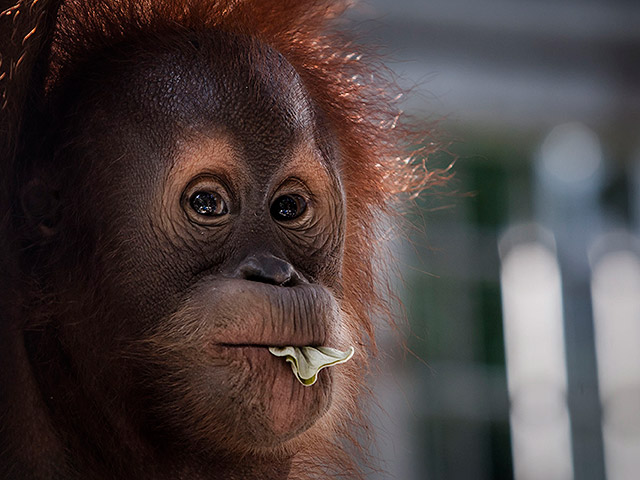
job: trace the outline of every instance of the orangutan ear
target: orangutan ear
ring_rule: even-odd
[[[57,233],[60,221],[60,196],[58,190],[49,183],[39,178],[33,178],[24,187],[21,192],[21,205],[25,220],[27,224],[31,229],[33,233],[43,239],[49,239]]]

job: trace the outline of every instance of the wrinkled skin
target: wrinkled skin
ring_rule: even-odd
[[[54,157],[22,199],[28,217],[48,243],[32,266],[59,308],[41,328],[33,328],[26,337],[27,352],[54,431],[73,454],[61,470],[82,473],[89,478],[286,478],[297,439],[310,432],[340,397],[342,366],[322,371],[314,387],[302,387],[284,361],[269,354],[268,346],[349,346],[340,299],[345,215],[339,156],[332,134],[293,69],[278,53],[253,40],[210,32],[186,38],[165,39],[164,44],[130,44],[103,53],[65,84],[52,108],[61,120],[52,137]],[[198,213],[191,202],[197,192],[211,194],[218,212],[212,216]],[[299,215],[291,219],[278,217],[278,199],[296,199]],[[69,269],[37,267],[53,251]]]

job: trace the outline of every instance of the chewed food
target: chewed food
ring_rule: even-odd
[[[285,347],[270,347],[269,352],[278,357],[285,357],[285,360],[290,363],[295,376],[304,386],[311,386],[316,382],[318,373],[323,368],[343,363],[349,360],[353,356],[355,349],[351,347],[344,351],[328,347],[296,347],[289,346]]]

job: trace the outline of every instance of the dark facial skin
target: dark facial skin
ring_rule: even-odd
[[[189,39],[166,39],[162,45],[127,45],[96,60],[88,75],[71,82],[62,98],[74,100],[64,119],[55,166],[58,180],[61,216],[56,228],[66,234],[65,256],[75,269],[46,276],[62,308],[47,327],[28,338],[29,351],[47,352],[31,359],[54,423],[69,445],[106,467],[91,478],[103,478],[112,467],[124,478],[178,478],[286,478],[290,458],[300,437],[310,434],[339,397],[343,382],[339,367],[322,371],[316,385],[305,388],[295,379],[289,365],[268,353],[268,346],[349,346],[340,303],[345,214],[339,162],[333,141],[295,72],[282,57],[267,47],[246,39],[208,32]],[[78,290],[94,292],[79,301]],[[82,458],[69,460],[81,471]],[[109,456],[117,443],[117,458]],[[251,468],[260,457],[258,472]]]

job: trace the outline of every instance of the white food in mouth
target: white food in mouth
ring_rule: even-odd
[[[285,360],[290,363],[295,376],[304,386],[311,386],[316,382],[318,373],[323,368],[343,363],[349,360],[353,355],[355,351],[354,347],[350,347],[345,351],[323,346],[317,347],[297,347],[287,346],[285,347],[270,347],[269,352],[278,357],[285,357]]]

